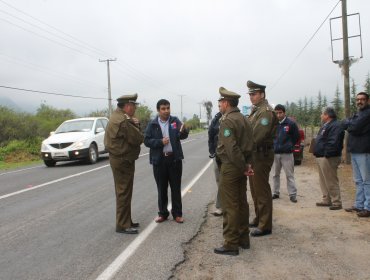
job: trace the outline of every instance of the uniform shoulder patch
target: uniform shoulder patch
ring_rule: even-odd
[[[231,130],[229,128],[225,128],[223,133],[224,137],[229,137],[231,134]]]
[[[269,124],[269,120],[266,118],[262,118],[261,120],[261,124],[264,126],[268,125]]]

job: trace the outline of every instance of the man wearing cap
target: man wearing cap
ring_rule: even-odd
[[[221,96],[219,100],[220,107],[220,111],[223,115],[220,121],[218,143],[216,152],[217,158],[221,163],[220,176],[220,190],[221,202],[223,210],[223,232],[224,242],[222,247],[213,249],[216,254],[231,255],[235,256],[239,254],[239,246],[244,249],[250,249],[249,230],[248,224],[249,220],[249,207],[246,194],[246,177],[253,175],[253,171],[251,167],[251,154],[253,146],[252,135],[252,129],[248,120],[242,115],[237,107],[240,95],[221,87],[219,90]]]
[[[332,107],[324,107],[321,116],[322,125],[315,140],[314,152],[318,166],[320,187],[322,192],[322,201],[316,203],[316,206],[323,207],[327,207],[331,210],[338,210],[342,209],[342,204],[338,177],[337,172],[341,159],[341,155],[343,147],[344,129],[341,123],[337,119],[336,113]]]
[[[254,171],[254,175],[250,181],[251,192],[254,203],[256,217],[249,225],[256,228],[250,234],[255,237],[267,235],[272,233],[272,196],[269,181],[269,175],[274,160],[273,141],[276,132],[277,118],[273,109],[269,104],[265,97],[265,90],[266,86],[257,84],[248,80],[247,85],[251,102],[253,106],[249,119],[252,125],[253,131],[253,138],[254,144],[252,156],[252,166]]]
[[[182,167],[182,161],[184,158],[180,140],[187,138],[189,132],[181,121],[176,117],[170,115],[170,102],[165,99],[160,99],[157,103],[157,108],[158,116],[153,119],[148,125],[145,132],[144,144],[151,149],[149,158],[150,162],[153,166],[154,177],[157,185],[158,197],[158,216],[155,220],[158,224],[167,220],[169,215],[168,206],[168,186],[170,184],[172,205],[171,213],[174,220],[178,223],[184,223],[182,208],[181,189]]]
[[[131,205],[135,167],[135,161],[138,157],[140,152],[140,146],[143,141],[143,135],[140,130],[139,125],[139,121],[133,117],[136,110],[136,102],[138,95],[135,94],[131,95],[123,95],[117,99],[117,108],[110,117],[105,134],[104,144],[109,153],[109,158],[115,184],[116,202],[116,232],[128,234],[138,234],[139,223],[133,223],[131,215]]]

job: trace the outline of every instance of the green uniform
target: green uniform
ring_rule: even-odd
[[[250,183],[251,192],[254,203],[256,218],[252,223],[258,225],[258,228],[263,231],[268,230],[272,230],[272,196],[269,181],[269,174],[274,160],[273,141],[275,135],[277,122],[277,118],[273,109],[268,103],[267,100],[263,100],[255,106],[249,118],[253,129],[253,138],[254,144],[252,156],[252,165],[254,172],[254,176],[251,176]]]
[[[120,230],[130,228],[132,223],[131,214],[131,205],[135,167],[135,161],[138,157],[140,152],[140,147],[144,137],[139,128],[134,122],[121,108],[117,108],[111,116],[106,130],[104,142],[106,148],[109,152],[109,157],[115,185],[116,201],[116,230]]]
[[[253,147],[252,136],[252,129],[249,122],[240,112],[238,108],[233,108],[224,114],[220,121],[220,125],[217,150],[217,159],[221,161],[220,180],[220,190],[221,202],[223,210],[223,226],[224,248],[237,250],[239,245],[249,245],[249,230],[248,226],[249,220],[249,207],[246,194],[246,177],[243,172],[247,169],[247,164],[251,164],[251,152]]]

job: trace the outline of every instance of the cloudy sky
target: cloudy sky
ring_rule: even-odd
[[[9,98],[22,107],[36,108],[42,103],[61,109],[69,108],[80,114],[107,108],[107,66],[99,60],[117,58],[111,65],[111,86],[113,100],[123,94],[138,92],[140,101],[155,111],[156,101],[162,97],[170,100],[173,113],[180,116],[182,96],[184,116],[190,117],[200,111],[200,102],[210,99],[217,108],[218,88],[223,86],[242,95],[240,105],[250,105],[245,84],[248,79],[267,86],[267,96],[270,103],[296,102],[299,98],[316,97],[320,90],[330,101],[337,87],[343,92],[343,79],[339,67],[332,62],[329,20],[326,21],[308,45],[304,47],[335,6],[330,18],[341,16],[341,4],[334,0],[132,0],[0,0],[0,86],[12,87],[61,94],[91,97],[98,99],[78,98],[12,90],[0,87],[0,98]],[[363,58],[351,66],[351,76],[361,89],[370,70],[370,0],[347,0],[348,14],[360,12],[361,20]],[[356,58],[360,56],[359,38],[350,39],[350,55]],[[359,35],[358,18],[354,16],[349,19],[349,35]],[[341,20],[332,20],[332,28],[334,37],[341,37]],[[341,42],[334,43],[334,60],[341,60]],[[202,108],[202,118],[206,114]]]

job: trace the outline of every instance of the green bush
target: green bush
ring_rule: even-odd
[[[37,138],[32,138],[24,140],[14,140],[10,141],[5,145],[0,147],[0,161],[4,161],[6,157],[10,156],[14,154],[29,154],[31,158],[35,158],[34,157],[39,155],[41,146],[42,138],[40,137],[35,137]]]

